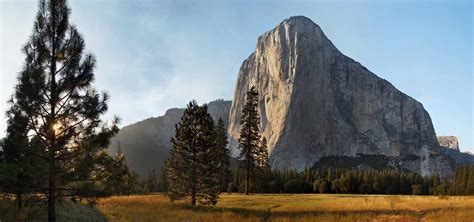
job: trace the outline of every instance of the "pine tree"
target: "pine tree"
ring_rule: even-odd
[[[265,171],[269,170],[269,161],[268,154],[267,141],[265,137],[262,137],[262,138],[258,147],[258,149],[256,157],[257,161],[257,165],[260,170],[261,171],[265,172]]]
[[[196,102],[192,101],[188,105],[180,121],[176,126],[175,136],[170,140],[173,145],[170,155],[166,163],[166,177],[170,186],[168,194],[171,200],[180,199],[191,195],[191,204],[196,206],[196,201],[204,205],[214,205],[217,201],[219,190],[220,162],[216,157],[215,133],[213,120],[207,111],[207,106],[198,106]]]
[[[23,199],[26,194],[32,191],[32,178],[34,174],[39,174],[39,172],[34,170],[32,161],[31,150],[27,133],[27,129],[28,119],[13,105],[7,113],[8,118],[7,125],[7,135],[2,144],[3,150],[3,158],[0,167],[0,191],[7,193],[15,194],[18,208],[21,209],[23,204]]]
[[[217,122],[216,129],[216,145],[217,157],[219,161],[219,166],[221,174],[219,179],[221,182],[220,189],[221,193],[227,191],[228,184],[229,184],[231,179],[230,162],[230,154],[228,149],[227,148],[227,134],[223,120],[220,117]]]
[[[126,164],[126,158],[123,153],[118,153],[113,157],[109,156],[104,152],[101,154],[101,158],[104,163],[100,165],[106,167],[106,170],[104,172],[105,181],[105,185],[108,189],[111,194],[124,194],[128,195],[132,193],[132,190],[127,185],[131,177],[132,172],[131,171]]]
[[[76,194],[75,185],[81,181],[87,183],[93,176],[97,163],[96,159],[101,150],[107,147],[110,139],[118,130],[115,124],[117,119],[109,126],[102,123],[99,117],[107,111],[107,102],[109,97],[106,93],[100,94],[91,85],[94,79],[94,69],[96,61],[93,55],[89,54],[83,55],[84,41],[74,26],[69,24],[69,18],[70,10],[65,0],[42,0],[39,4],[39,10],[34,23],[33,33],[23,49],[26,58],[23,70],[19,73],[17,86],[10,104],[10,109],[14,116],[18,115],[26,122],[25,133],[31,138],[35,138],[38,142],[32,143],[32,139],[26,142],[36,146],[32,155],[41,159],[42,165],[47,167],[45,178],[36,178],[40,181],[47,181],[47,184],[41,184],[35,187],[35,192],[44,192],[48,206],[48,221],[56,221],[56,203],[57,199]],[[24,149],[15,145],[17,150]],[[44,175],[34,175],[40,177]]]
[[[146,182],[146,188],[148,192],[156,192],[158,188],[158,180],[157,178],[155,169],[152,169],[149,173]]]
[[[461,188],[460,189],[460,195],[467,195],[466,191],[468,187],[470,172],[470,167],[466,166],[462,167],[463,171]]]
[[[474,195],[474,166],[471,166],[470,169],[469,177],[467,183],[465,193],[467,195]]]
[[[256,87],[252,87],[246,94],[246,101],[242,110],[240,123],[242,127],[240,131],[239,146],[241,152],[240,153],[239,158],[243,161],[241,165],[245,170],[246,175],[245,188],[245,194],[248,195],[249,194],[250,184],[252,173],[258,165],[257,159],[256,158],[258,155],[260,143],[260,133],[259,128],[260,120],[258,112],[258,93],[255,88]]]
[[[158,189],[157,191],[163,192],[167,192],[168,190],[168,183],[166,177],[166,163],[165,165],[161,167],[158,182]]]

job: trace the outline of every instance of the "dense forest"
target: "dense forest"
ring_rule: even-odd
[[[407,172],[401,172],[394,170],[351,170],[334,168],[318,169],[306,169],[302,172],[292,171],[267,171],[251,183],[251,193],[334,193],[357,194],[403,194],[426,195],[474,195],[474,166],[469,167],[465,166],[460,166],[456,168],[454,178],[441,178],[437,176],[423,177],[415,173]],[[167,192],[167,184],[162,174],[153,170],[147,177],[139,181],[135,190],[140,193],[157,192]],[[232,180],[228,185],[228,189],[221,192],[236,193],[245,193],[245,184],[243,171],[237,169],[232,172],[233,176]]]

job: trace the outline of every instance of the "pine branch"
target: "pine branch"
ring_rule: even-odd
[[[56,135],[60,135],[67,131],[69,131],[69,130],[74,128],[78,125],[89,119],[90,118],[86,117],[81,120],[73,124],[67,128],[63,130],[59,133]]]

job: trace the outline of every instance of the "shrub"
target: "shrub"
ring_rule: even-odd
[[[412,184],[412,194],[415,195],[421,195],[422,193],[422,186],[418,184],[414,184],[413,186]]]
[[[328,183],[325,181],[321,182],[321,183],[319,187],[319,193],[327,193],[328,191]]]
[[[285,192],[290,193],[301,193],[304,189],[304,181],[300,179],[294,179],[290,180],[284,184],[284,188]]]

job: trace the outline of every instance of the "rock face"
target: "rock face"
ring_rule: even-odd
[[[140,175],[145,176],[153,169],[159,171],[167,157],[171,146],[170,139],[174,134],[175,130],[175,126],[179,121],[184,111],[184,108],[174,108],[166,111],[165,115],[159,117],[146,119],[142,121],[123,127],[116,136],[112,139],[108,150],[111,153],[117,153],[119,145],[121,150],[127,158],[127,163],[131,169],[139,173]],[[208,104],[208,111],[215,120],[221,117],[226,124],[228,121],[231,102],[223,100],[216,100]]]
[[[430,117],[421,103],[399,91],[389,82],[375,75],[359,63],[341,53],[324,34],[319,26],[306,17],[299,16],[286,19],[275,28],[259,37],[255,51],[243,62],[238,75],[229,120],[230,149],[235,156],[238,152],[238,141],[240,126],[240,114],[244,101],[245,93],[251,86],[255,86],[259,92],[259,106],[262,133],[268,140],[270,159],[273,168],[301,170],[314,165],[322,156],[335,156],[382,155],[392,157],[391,165],[403,170],[407,170],[426,175],[437,173],[445,177],[452,172],[448,159],[440,153],[439,146]]]
[[[459,147],[458,138],[454,136],[437,136],[437,139],[440,145],[440,146],[444,147],[458,151],[460,151]]]
[[[466,152],[461,152],[460,148],[459,147],[458,138],[454,136],[438,136],[437,138],[444,154],[452,159],[456,165],[462,165],[467,166],[474,165],[474,155],[470,153]]]

